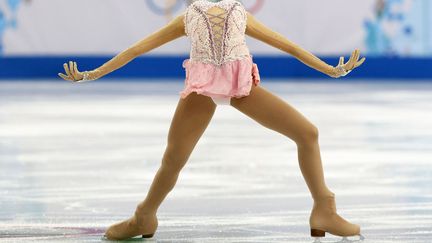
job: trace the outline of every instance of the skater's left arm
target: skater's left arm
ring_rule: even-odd
[[[332,77],[337,78],[341,76],[344,76],[360,65],[366,60],[363,57],[359,62],[358,60],[360,56],[360,52],[357,48],[353,53],[349,61],[345,65],[343,56],[340,58],[338,66],[334,67],[324,62],[314,55],[293,42],[289,40],[282,35],[272,30],[259,21],[251,14],[247,11],[247,21],[246,34],[254,38],[264,42],[272,46],[290,54],[308,66]]]
[[[184,24],[184,13],[172,19],[167,25],[156,31],[147,37],[137,42],[126,49],[101,66],[91,71],[85,72],[79,72],[75,62],[64,63],[64,67],[66,75],[59,73],[59,76],[66,80],[77,82],[82,81],[98,79],[122,67],[137,57],[162,45],[185,35]]]

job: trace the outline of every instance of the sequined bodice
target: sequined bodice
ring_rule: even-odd
[[[191,46],[190,57],[191,61],[198,61],[220,65],[226,62],[241,59],[251,55],[245,41],[245,34],[247,17],[245,8],[242,4],[234,0],[223,0],[219,2],[210,2],[206,0],[198,0],[191,4],[185,12],[185,32],[191,42]]]

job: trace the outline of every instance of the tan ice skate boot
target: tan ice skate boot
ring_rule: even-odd
[[[158,221],[156,215],[149,215],[141,214],[139,209],[137,209],[134,214],[134,216],[130,218],[119,223],[113,225],[108,228],[103,238],[110,240],[125,240],[139,235],[143,238],[151,238],[153,237],[158,226]]]
[[[350,223],[337,214],[336,206],[335,201],[335,195],[333,192],[332,195],[320,198],[314,199],[314,203],[312,211],[309,219],[311,231],[311,236],[315,238],[315,242],[320,242],[320,237],[325,237],[325,233],[327,232],[334,235],[343,237],[343,241],[347,241],[347,236],[359,236],[359,241],[363,241],[364,237],[360,233],[360,226],[355,224]]]

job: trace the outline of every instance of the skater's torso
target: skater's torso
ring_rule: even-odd
[[[185,13],[185,31],[191,42],[191,46],[190,57],[191,61],[198,61],[220,65],[228,61],[232,61],[244,58],[251,55],[245,41],[245,35],[247,16],[244,6],[236,0],[224,0],[217,2],[211,2],[207,0],[198,0],[191,4],[187,9]]]

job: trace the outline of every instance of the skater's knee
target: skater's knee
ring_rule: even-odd
[[[188,158],[186,155],[182,155],[181,151],[176,151],[172,149],[167,149],[163,157],[162,161],[162,165],[163,169],[168,170],[174,172],[179,172],[184,166]]]
[[[317,142],[318,141],[319,133],[318,129],[315,125],[311,124],[309,125],[301,131],[300,131],[295,140],[295,142],[299,145],[306,145]]]

